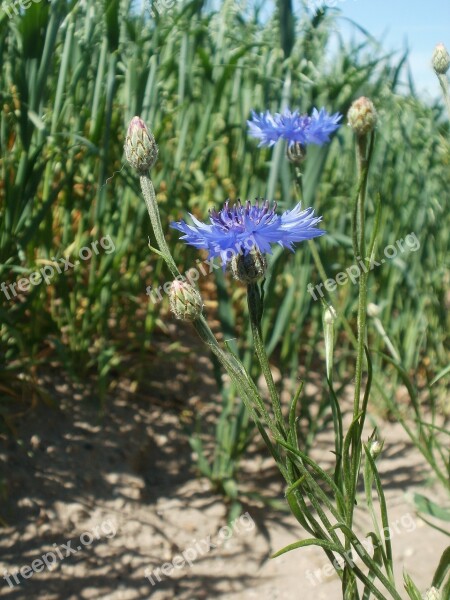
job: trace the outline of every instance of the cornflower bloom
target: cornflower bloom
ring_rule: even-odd
[[[289,148],[296,143],[304,146],[311,144],[322,145],[328,142],[331,134],[339,128],[342,116],[339,112],[331,115],[322,107],[319,111],[314,107],[311,116],[287,109],[282,114],[277,112],[273,115],[268,111],[261,113],[252,112],[252,119],[247,121],[250,135],[260,139],[259,147],[264,146],[272,146],[281,139],[286,139]]]
[[[314,217],[314,211],[311,207],[302,211],[300,202],[291,210],[287,210],[280,215],[276,214],[276,203],[271,207],[269,202],[265,201],[260,205],[258,199],[253,205],[249,200],[243,206],[239,200],[232,208],[226,201],[221,211],[210,210],[210,224],[204,223],[191,214],[192,226],[183,221],[171,223],[171,227],[180,231],[184,234],[181,238],[186,243],[200,249],[206,249],[209,253],[209,258],[221,256],[223,268],[237,254],[246,256],[249,252],[258,250],[261,254],[267,253],[271,254],[271,244],[277,244],[294,252],[294,243],[312,239],[326,232],[316,227],[323,217]]]

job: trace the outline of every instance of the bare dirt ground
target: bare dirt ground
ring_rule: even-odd
[[[0,574],[9,571],[0,583],[0,596],[9,599],[65,600],[88,599],[121,600],[162,599],[199,600],[218,598],[231,600],[340,599],[339,580],[329,567],[324,554],[318,548],[299,549],[272,560],[271,553],[307,535],[290,514],[277,511],[256,501],[243,505],[243,514],[231,530],[226,528],[226,509],[221,498],[213,493],[206,478],[198,478],[182,417],[218,401],[208,357],[183,350],[171,361],[167,342],[150,358],[148,384],[137,387],[122,377],[108,399],[102,415],[86,395],[86,389],[63,378],[57,370],[49,371],[41,382],[57,403],[53,408],[41,403],[16,421],[16,435],[0,437],[0,466],[6,486],[0,513],[4,523],[0,544]],[[428,588],[448,538],[422,522],[415,513],[410,495],[417,489],[435,499],[440,495],[428,480],[429,470],[398,424],[384,423],[381,430],[386,444],[378,462],[390,509],[391,536],[400,582],[403,566],[423,592]],[[263,490],[267,497],[283,499],[283,485],[270,457],[259,447],[244,460],[241,479],[248,488]],[[328,430],[318,435],[313,455],[325,464],[331,460],[332,436]],[[372,527],[362,492],[356,510],[356,524],[363,537]],[[26,570],[14,580],[16,570],[33,564],[37,572]],[[185,565],[176,557],[184,553]],[[41,561],[44,554],[50,569]]]

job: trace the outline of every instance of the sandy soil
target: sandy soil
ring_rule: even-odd
[[[121,378],[100,415],[84,388],[68,381],[56,370],[48,373],[41,382],[56,402],[52,408],[42,402],[15,422],[15,435],[0,437],[0,466],[6,485],[0,516],[4,522],[0,544],[0,572],[10,577],[1,579],[0,596],[12,600],[30,599],[51,600],[100,599],[110,600],[155,599],[200,600],[218,598],[233,600],[277,600],[297,598],[316,600],[341,597],[337,575],[331,573],[325,556],[318,548],[299,549],[272,560],[271,554],[284,546],[306,536],[293,517],[255,501],[245,504],[232,529],[226,529],[226,509],[220,497],[213,493],[206,479],[198,477],[182,419],[218,400],[207,356],[180,349],[172,365],[167,359],[168,343],[151,357],[148,371],[157,375],[144,386],[136,386],[132,379]],[[399,570],[396,577],[401,581],[403,565],[422,591],[429,586],[438,561],[449,539],[423,523],[415,513],[410,495],[417,489],[436,499],[440,492],[428,480],[429,470],[398,425],[386,422],[381,429],[386,442],[379,464],[389,503],[393,550]],[[242,480],[247,489],[262,489],[268,497],[283,499],[283,484],[265,450],[256,447],[244,461]],[[319,434],[313,454],[325,464],[332,459],[330,431]],[[359,496],[355,520],[362,536],[372,528],[363,494]],[[11,574],[35,562],[36,572],[22,569],[28,578],[18,574],[18,585]],[[57,558],[47,555],[48,569],[41,557],[51,551]]]

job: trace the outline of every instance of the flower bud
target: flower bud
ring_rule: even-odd
[[[353,130],[357,136],[364,136],[374,129],[378,119],[378,116],[374,106],[371,100],[363,96],[353,102],[347,114],[348,120],[348,124]]]
[[[128,128],[125,144],[124,146],[126,157],[130,165],[141,174],[147,172],[156,162],[158,154],[158,148],[153,135],[144,122],[140,117],[134,116],[131,121]]]
[[[337,317],[336,311],[332,305],[327,305],[324,310],[323,315],[324,340],[325,344],[326,371],[328,379],[331,381],[332,377],[333,363],[334,339],[334,323]]]
[[[373,303],[369,303],[367,307],[367,315],[374,318],[379,316],[381,312],[381,308],[377,305]]]
[[[424,596],[423,595],[424,600],[441,600],[441,593],[439,589],[435,587],[430,587],[427,591]]]
[[[169,295],[170,309],[177,319],[188,321],[192,321],[196,319],[201,315],[203,306],[202,298],[197,290],[189,283],[177,280],[174,280],[169,291]]]
[[[249,284],[254,283],[263,278],[267,268],[267,263],[262,253],[258,250],[253,249],[247,254],[240,254],[234,255],[231,261],[231,270],[234,278],[244,283]]]
[[[384,445],[384,441],[379,441],[379,440],[375,438],[376,439],[371,439],[369,442],[369,452],[372,458],[375,460],[381,453]]]
[[[300,165],[306,157],[306,146],[299,143],[300,142],[296,142],[291,145],[288,145],[286,154],[289,161],[295,165]]]
[[[328,326],[334,325],[333,324],[337,317],[336,311],[332,305],[328,305],[324,311],[323,318],[324,324]]]
[[[434,71],[438,74],[444,75],[448,71],[450,67],[450,56],[448,52],[443,43],[438,43],[435,48],[433,53],[432,60],[432,64]]]

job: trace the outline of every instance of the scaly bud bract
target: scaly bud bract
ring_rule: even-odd
[[[288,145],[286,153],[288,159],[291,163],[295,165],[299,165],[303,162],[306,157],[307,150],[306,145],[296,142],[291,145]]]
[[[441,600],[441,593],[439,589],[435,587],[430,587],[427,591],[424,596],[424,600]]]
[[[140,117],[134,116],[131,121],[128,128],[125,144],[124,146],[126,157],[130,165],[137,170],[139,174],[145,174],[156,162],[158,154],[158,148],[153,135],[144,122]]]
[[[203,303],[199,292],[190,284],[184,281],[174,280],[170,288],[169,295],[170,309],[177,319],[188,321],[192,321],[198,318],[202,314]]]
[[[265,258],[259,250],[253,250],[246,254],[240,254],[234,255],[231,261],[231,270],[235,279],[247,284],[254,283],[263,278],[267,268],[267,263]]]
[[[374,129],[378,119],[378,116],[374,106],[371,100],[363,96],[353,102],[347,114],[348,124],[353,130],[357,136],[362,136],[366,135]]]
[[[443,43],[438,43],[435,48],[432,58],[432,65],[434,70],[438,75],[442,75],[446,74],[450,67],[450,56],[446,48]]]

